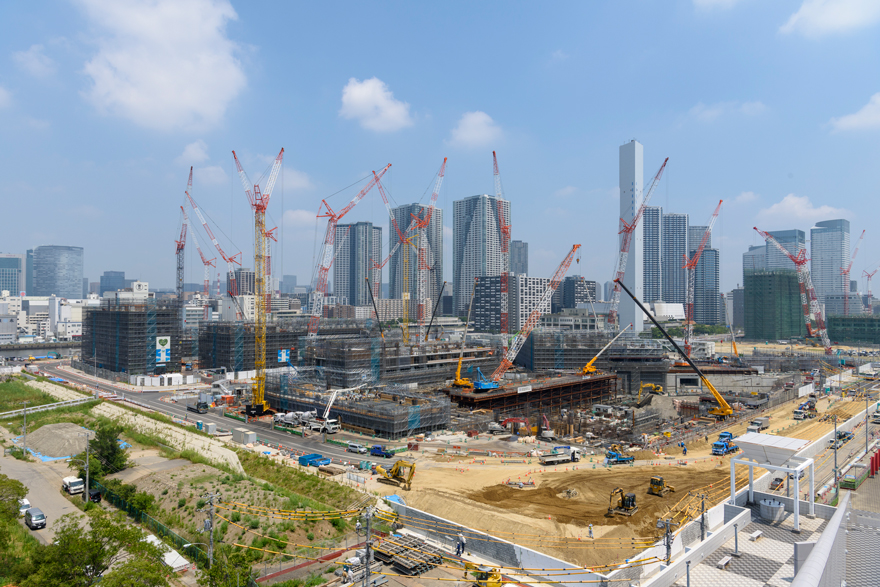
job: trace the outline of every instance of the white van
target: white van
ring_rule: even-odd
[[[351,452],[359,454],[368,454],[368,449],[363,445],[357,443],[349,442],[346,451]]]
[[[46,527],[46,517],[40,509],[35,507],[30,507],[25,513],[25,524],[32,530],[40,529]]]
[[[24,517],[26,511],[32,507],[32,506],[28,499],[24,498],[18,500],[19,516]]]

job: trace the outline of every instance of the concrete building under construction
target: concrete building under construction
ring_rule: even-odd
[[[516,364],[530,371],[575,371],[585,367],[613,337],[613,333],[576,331],[559,329],[539,328],[533,331],[517,357]],[[665,348],[656,341],[642,339],[634,335],[625,334],[600,356],[594,365],[598,369],[616,373],[619,380],[620,391],[624,393],[637,393],[641,382],[665,385],[667,372],[670,365]]]
[[[796,271],[783,269],[773,270],[744,270],[744,320],[745,340],[767,340],[788,339],[792,337],[801,337],[807,334],[801,302],[800,288]]]
[[[85,308],[83,319],[83,333],[81,345],[81,359],[83,363],[98,369],[119,373],[153,375],[179,371],[182,348],[180,329],[180,310],[175,301],[162,301],[148,296],[139,299],[105,298],[99,306]]]

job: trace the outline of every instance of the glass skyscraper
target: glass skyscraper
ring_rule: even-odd
[[[42,296],[55,296],[72,299],[80,299],[82,294],[83,264],[83,248],[68,246],[40,246],[33,250],[33,277],[34,291],[29,295]]]

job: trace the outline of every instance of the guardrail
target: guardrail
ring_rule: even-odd
[[[31,413],[46,411],[58,408],[72,406],[96,400],[92,397],[84,397],[73,400],[68,400],[60,402],[31,407],[31,408],[15,410],[7,412],[0,413],[0,419],[22,415],[26,412]]]

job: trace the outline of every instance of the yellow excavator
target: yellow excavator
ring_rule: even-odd
[[[663,388],[661,385],[649,383],[642,382],[640,385],[638,397],[637,402],[641,400],[642,393],[645,388],[649,389],[651,393],[658,395],[663,395]]]
[[[474,388],[473,384],[469,379],[461,377],[461,373],[463,358],[463,354],[467,336],[467,331],[473,305],[476,283],[476,279],[475,279],[470,300],[468,307],[468,314],[463,333],[459,358],[453,386],[463,388]]]
[[[664,497],[668,492],[675,492],[675,488],[664,481],[663,477],[655,476],[650,479],[650,483],[648,491],[648,494]]]
[[[469,570],[474,578],[473,587],[502,587],[503,583],[503,579],[501,574],[500,569],[465,561],[465,579]]]
[[[622,488],[615,488],[610,495],[610,504],[608,510],[607,515],[611,516],[615,514],[630,516],[634,515],[638,510],[636,503],[636,496],[633,492],[624,494]]]
[[[598,370],[593,366],[595,362],[613,343],[629,329],[633,326],[630,324],[619,333],[607,344],[601,349],[597,355],[590,360],[588,364],[581,369],[580,374],[585,375],[589,375],[596,372]]]
[[[411,483],[415,473],[416,467],[415,463],[403,460],[398,460],[392,465],[390,469],[386,469],[381,466],[377,465],[376,470],[377,474],[380,475],[379,480],[394,484],[408,490],[411,488]]]
[[[653,316],[624,284],[618,279],[614,279],[636,304],[643,313],[647,316],[678,352],[699,377],[703,384],[712,394],[718,405],[716,408],[710,409],[708,413],[721,419],[727,418],[733,414],[733,409],[724,399],[721,395],[691,359],[678,345],[661,325],[657,321]]]

